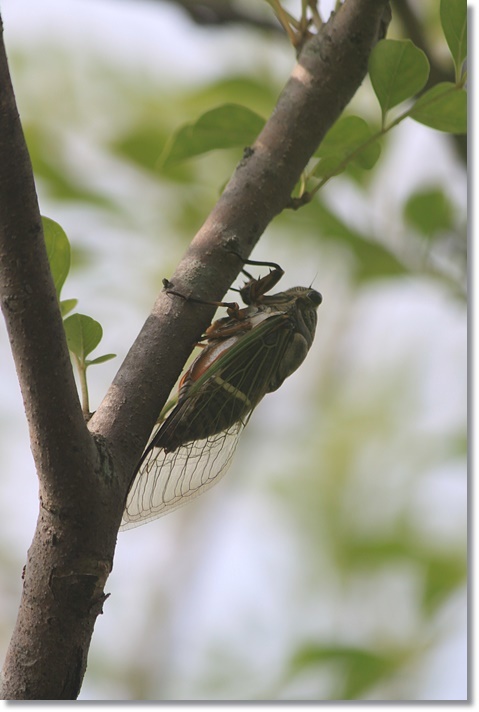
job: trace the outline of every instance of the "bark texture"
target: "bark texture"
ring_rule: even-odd
[[[20,384],[30,432],[31,447],[39,478],[40,511],[36,530],[23,575],[23,595],[16,625],[3,669],[3,696],[8,699],[74,699],[79,692],[86,665],[86,658],[94,623],[104,597],[103,588],[111,567],[116,536],[113,527],[105,528],[101,519],[106,516],[113,522],[112,509],[121,510],[116,486],[83,419],[46,252],[31,165],[19,119],[3,44],[0,48],[0,299]]]
[[[0,50],[0,296],[25,404],[40,487],[40,514],[24,573],[24,587],[17,620],[3,670],[3,697],[7,699],[75,699],[84,675],[93,626],[105,599],[104,587],[112,565],[117,532],[131,474],[156,419],[192,347],[212,317],[212,308],[160,294],[150,315],[88,427],[84,423],[75,387],[53,283],[49,272],[31,167],[21,128],[2,43]],[[369,53],[383,32],[388,8],[387,0],[347,0],[318,34],[307,42],[271,116],[254,145],[248,148],[214,209],[191,244],[171,280],[178,291],[208,300],[220,300],[243,265],[236,252],[247,258],[269,222],[288,204],[293,187],[317,146],[357,90],[366,74]]]

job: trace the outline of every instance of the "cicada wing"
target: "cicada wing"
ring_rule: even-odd
[[[128,495],[120,529],[125,530],[140,525],[171,512],[206,491],[220,480],[228,469],[235,451],[239,436],[244,426],[242,422],[237,422],[227,430],[202,440],[193,441],[180,446],[173,452],[167,452],[162,448],[152,448],[142,462]]]
[[[283,313],[263,319],[216,359],[180,398],[176,407],[151,438],[142,458],[132,486],[128,494],[121,530],[137,526],[174,510],[213,486],[226,472],[233,456],[239,436],[255,407],[266,393],[277,388],[285,377],[281,372],[281,365],[294,334],[290,321]],[[161,443],[162,447],[155,447],[154,442]]]

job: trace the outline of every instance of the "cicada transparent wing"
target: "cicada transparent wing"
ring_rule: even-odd
[[[176,509],[206,491],[222,478],[228,469],[235,451],[239,436],[244,426],[242,422],[237,422],[227,430],[202,440],[193,441],[179,447],[173,452],[167,452],[162,448],[154,448],[150,449],[138,472],[132,488],[128,495],[121,530],[129,529],[152,520]]]
[[[239,337],[211,343],[195,360],[186,374],[177,405],[152,436],[137,470],[133,484],[128,494],[121,530],[145,523],[170,512],[202,493],[219,481],[226,472],[233,456],[239,436],[254,408],[265,394],[291,335],[291,330],[284,327],[286,320],[283,314],[270,316],[259,320],[258,325]]]

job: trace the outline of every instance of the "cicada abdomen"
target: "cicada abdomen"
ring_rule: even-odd
[[[232,459],[239,436],[255,407],[266,394],[277,389],[285,379],[299,367],[313,342],[317,319],[317,309],[322,300],[321,294],[311,288],[296,287],[274,295],[264,296],[282,275],[282,270],[274,264],[275,269],[262,279],[256,281],[251,277],[240,293],[247,306],[241,309],[236,305],[228,304],[228,316],[215,322],[207,331],[204,337],[206,344],[181,380],[177,405],[154,433],[137,467],[127,499],[122,525],[123,529],[139,525],[175,509],[215,484],[225,473]]]

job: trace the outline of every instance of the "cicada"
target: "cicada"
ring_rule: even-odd
[[[231,462],[240,435],[255,408],[265,395],[278,389],[286,378],[300,366],[312,345],[317,322],[317,309],[322,300],[321,293],[310,287],[294,287],[273,295],[266,295],[285,273],[276,263],[245,261],[245,264],[270,266],[270,272],[258,280],[242,269],[248,280],[238,292],[246,306],[241,308],[235,303],[217,303],[227,308],[227,316],[216,321],[208,328],[200,341],[204,341],[202,350],[180,380],[177,404],[167,417],[155,430],[136,468],[128,494],[121,529],[130,528],[154,519],[176,509],[207,490],[223,477]],[[173,290],[171,283],[166,283],[167,293],[187,298]]]

